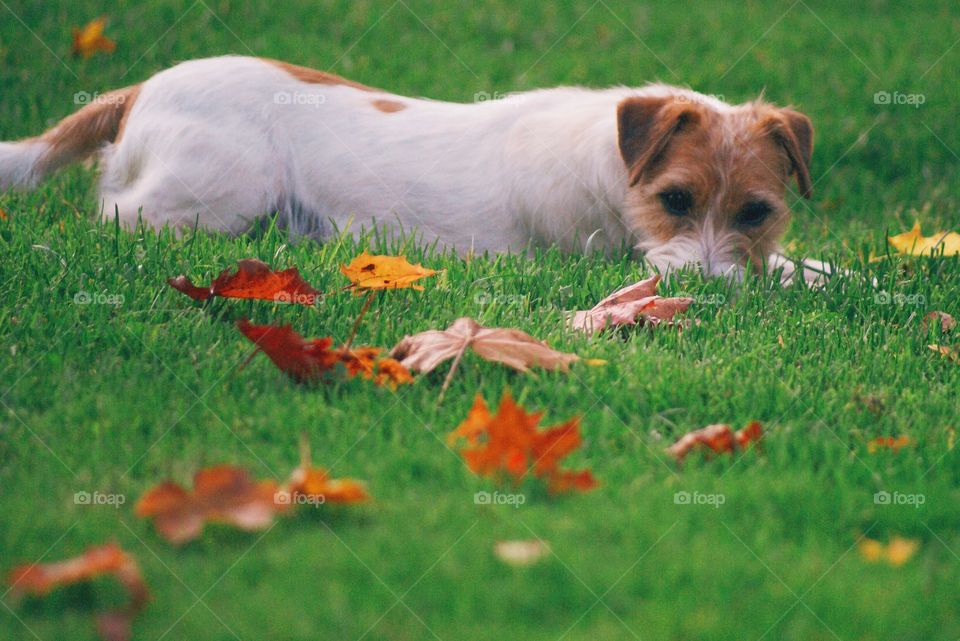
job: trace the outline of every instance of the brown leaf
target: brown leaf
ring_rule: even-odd
[[[420,373],[430,372],[443,362],[455,357],[469,347],[479,356],[487,360],[501,363],[519,371],[526,372],[529,367],[540,367],[545,369],[567,371],[570,363],[578,360],[578,356],[553,350],[546,344],[517,329],[489,328],[483,327],[471,318],[460,318],[444,331],[433,330],[406,337],[393,348],[390,355],[407,368]]]
[[[245,259],[237,262],[237,271],[231,274],[229,269],[225,270],[206,288],[194,285],[190,279],[182,275],[168,280],[168,284],[173,288],[196,300],[206,300],[214,296],[229,298],[266,300],[307,305],[314,305],[321,293],[306,282],[295,267],[280,271],[274,271],[268,265],[257,259]]]
[[[609,326],[644,324],[654,325],[671,320],[679,313],[685,311],[694,300],[690,298],[663,298],[656,294],[661,275],[655,275],[647,279],[621,289],[603,299],[589,311],[575,311],[570,322],[573,328],[590,333],[599,332]]]
[[[753,421],[744,429],[734,432],[728,424],[714,424],[686,434],[665,451],[680,462],[693,450],[705,448],[715,453],[731,452],[737,449],[743,449],[752,442],[759,441],[762,436],[762,427],[758,421]]]
[[[941,332],[946,333],[951,331],[957,327],[957,321],[948,313],[940,311],[932,311],[925,315],[921,323],[921,328],[927,330],[930,324],[939,325]]]
[[[134,509],[138,517],[153,518],[156,530],[164,538],[173,544],[181,544],[194,539],[201,534],[206,522],[217,522],[229,524],[244,530],[260,530],[272,525],[275,513],[284,510],[284,505],[277,501],[278,484],[273,481],[254,481],[246,470],[228,465],[221,465],[200,470],[195,476],[193,490],[188,490],[173,482],[168,481],[154,487],[141,497]]]
[[[16,567],[9,574],[10,591],[17,596],[28,594],[42,597],[58,587],[89,581],[101,576],[112,575],[119,581],[130,597],[130,602],[121,609],[100,613],[97,617],[97,627],[101,637],[108,641],[125,641],[131,638],[131,620],[144,608],[149,598],[149,592],[141,574],[139,566],[134,558],[114,543],[87,549],[82,555],[64,561],[44,564],[29,564]]]

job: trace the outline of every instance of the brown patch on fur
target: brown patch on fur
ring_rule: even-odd
[[[378,90],[331,73],[300,66],[268,58],[260,58],[264,61],[281,69],[298,80],[309,84],[340,85],[351,87],[363,91],[378,91]]]
[[[95,96],[90,104],[60,121],[57,125],[40,136],[39,140],[51,145],[40,161],[41,171],[45,173],[86,157],[96,151],[106,142],[116,142],[121,135],[130,111],[140,91],[140,85],[134,85],[126,88]]]
[[[378,99],[373,101],[372,102],[373,106],[380,111],[387,113],[392,113],[400,111],[406,108],[406,105],[398,101],[383,99]]]
[[[618,107],[619,146],[628,170],[630,185],[628,223],[641,232],[641,236],[664,243],[683,233],[697,238],[705,225],[712,225],[716,234],[728,237],[741,256],[759,266],[774,251],[789,222],[790,214],[785,197],[791,175],[796,175],[801,195],[808,196],[810,191],[809,162],[812,151],[812,127],[807,116],[761,103],[743,105],[723,114],[707,106],[673,98],[638,98],[624,100]],[[689,190],[695,203],[687,216],[675,216],[665,210],[659,195],[673,189]],[[759,201],[769,204],[771,212],[761,224],[750,226],[739,221],[746,205]]]

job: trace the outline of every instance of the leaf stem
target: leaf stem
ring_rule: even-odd
[[[353,325],[350,336],[342,348],[345,351],[349,351],[353,341],[359,328],[360,323],[370,306],[376,291],[370,290],[363,306]]]

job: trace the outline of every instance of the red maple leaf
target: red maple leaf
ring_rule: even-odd
[[[258,259],[245,259],[237,262],[237,272],[231,273],[229,269],[225,270],[206,288],[197,286],[187,277],[183,275],[168,280],[168,284],[175,289],[196,300],[206,300],[215,296],[231,298],[268,300],[308,305],[313,305],[322,294],[306,282],[295,267],[280,271],[275,271]]]

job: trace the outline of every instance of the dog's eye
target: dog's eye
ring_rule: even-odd
[[[737,222],[742,225],[747,226],[758,226],[767,218],[772,211],[772,207],[768,203],[761,201],[747,203],[737,216]]]
[[[673,189],[658,194],[663,206],[669,214],[676,216],[686,216],[690,211],[693,206],[693,196],[689,191],[678,189]]]

